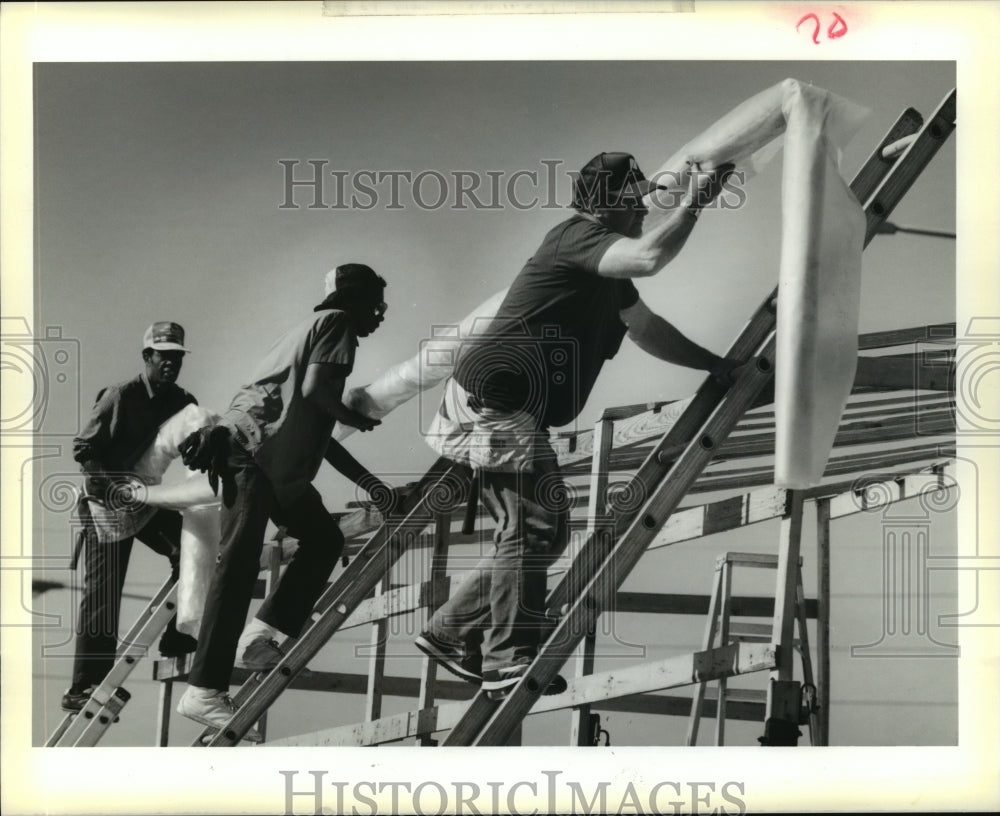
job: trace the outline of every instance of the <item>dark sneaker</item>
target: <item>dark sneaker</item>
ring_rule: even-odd
[[[502,700],[519,683],[530,667],[531,663],[518,663],[513,665],[494,670],[484,670],[482,688],[491,700]],[[549,684],[542,694],[548,696],[564,693],[568,688],[567,682],[561,675],[557,675]]]
[[[160,639],[158,647],[160,655],[167,658],[175,658],[196,652],[197,642],[195,638],[189,635],[179,632],[172,624],[164,632]]]
[[[468,654],[460,647],[449,644],[437,638],[430,633],[423,633],[415,639],[415,646],[450,672],[468,682],[479,685],[483,680],[481,667],[482,659],[480,654]]]
[[[220,730],[225,727],[238,710],[231,697],[222,690],[208,696],[194,693],[190,687],[187,692],[181,697],[177,707],[177,712],[187,718],[214,729]],[[258,743],[262,741],[261,735],[257,730],[250,728],[242,739],[252,742]]]
[[[259,637],[250,642],[236,662],[236,667],[258,671],[271,671],[285,656],[281,650],[277,641],[271,638]]]
[[[95,686],[89,686],[81,690],[72,687],[64,693],[61,699],[61,710],[71,713],[76,713],[80,711],[90,698],[94,690]]]
[[[285,656],[277,641],[272,638],[267,638],[262,636],[251,641],[244,650],[235,663],[235,667],[260,672],[268,672],[275,668]],[[298,677],[307,677],[311,675],[309,668],[304,668],[299,672]]]

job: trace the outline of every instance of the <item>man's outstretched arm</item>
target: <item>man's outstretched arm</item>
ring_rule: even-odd
[[[712,172],[703,172],[699,169],[691,173],[688,189],[677,206],[665,214],[657,213],[642,235],[636,238],[622,237],[606,249],[598,265],[598,272],[601,276],[616,278],[635,278],[655,275],[681,251],[696,224],[701,207],[705,206],[721,193],[724,183],[733,169],[732,165],[725,165]]]
[[[702,347],[688,338],[672,324],[650,310],[640,298],[636,303],[620,312],[621,319],[628,327],[628,336],[637,346],[656,358],[681,366],[706,371],[722,384],[730,384],[732,380],[732,371],[742,363],[738,359],[724,358]]]
[[[348,425],[363,431],[371,430],[380,424],[379,420],[369,418],[343,404],[343,395],[347,370],[345,366],[329,363],[312,363],[307,366],[302,385],[302,394],[327,415],[344,425]]]

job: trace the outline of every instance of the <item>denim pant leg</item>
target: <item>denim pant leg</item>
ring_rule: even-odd
[[[438,608],[425,626],[425,630],[441,641],[463,647],[469,654],[478,652],[491,619],[490,592],[494,556],[490,555],[480,561],[473,570],[458,586],[447,601]]]
[[[343,550],[344,538],[336,522],[325,508],[317,490],[311,484],[300,499],[276,511],[276,522],[287,524],[288,533],[298,540],[298,547],[274,590],[261,607],[256,617],[290,637],[297,637],[309,618]]]
[[[85,544],[85,578],[76,629],[76,650],[72,678],[72,684],[78,688],[99,684],[113,665],[117,649],[121,596],[133,540],[129,537],[116,542],[99,542],[96,535],[88,535]]]
[[[236,493],[232,506],[222,506],[220,552],[208,592],[195,655],[189,677],[190,685],[221,690],[229,688],[239,637],[245,624],[255,583],[260,570],[259,561],[267,525],[274,508],[273,490],[268,480],[251,460],[234,456],[230,463],[238,465],[235,475]]]
[[[534,658],[540,641],[546,595],[547,570],[567,545],[566,508],[553,498],[564,485],[553,453],[545,446],[531,472],[511,473],[483,472],[483,501],[503,523],[498,523],[495,555],[493,559],[489,594],[492,626],[487,632],[483,646],[483,670],[496,669]]]

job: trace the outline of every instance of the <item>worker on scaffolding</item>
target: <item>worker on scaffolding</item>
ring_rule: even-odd
[[[381,424],[343,405],[344,381],[353,368],[357,340],[373,333],[385,319],[384,280],[365,264],[349,263],[335,269],[335,288],[315,309],[315,315],[301,322],[277,341],[257,368],[249,384],[242,387],[217,425],[203,427],[181,444],[182,459],[188,467],[208,473],[214,489],[222,481],[220,556],[210,584],[187,690],[176,707],[180,714],[210,727],[222,727],[237,710],[228,693],[234,664],[260,672],[273,668],[283,657],[276,636],[299,636],[341,554],[345,540],[312,483],[324,458],[369,494],[386,511],[392,503],[393,490],[356,461],[331,435],[336,421],[366,432]],[[285,526],[299,544],[280,581],[241,636],[257,574],[268,520]]]
[[[134,504],[129,488],[136,466],[155,438],[161,424],[189,404],[197,404],[194,397],[176,384],[186,352],[184,328],[171,321],[158,321],[147,328],[142,341],[143,370],[137,377],[100,390],[87,425],[73,441],[73,455],[85,475],[85,493],[78,504],[85,566],[85,578],[76,629],[76,650],[71,685],[61,698],[61,708],[68,712],[80,711],[114,664],[123,585],[134,537],[168,559],[174,579],[178,578],[182,516],[176,511]],[[171,619],[158,645],[162,656],[174,657],[193,652],[195,639],[176,630],[176,616]]]
[[[664,361],[710,372],[725,383],[738,362],[720,357],[691,341],[675,327],[652,312],[641,299],[631,279],[655,275],[682,249],[703,207],[718,197],[732,167],[692,169],[678,206],[659,216],[648,232],[641,229],[648,210],[642,200],[654,187],[629,153],[600,153],[584,166],[573,183],[573,215],[552,229],[515,279],[485,331],[463,339],[452,378],[447,381],[441,405],[428,432],[428,442],[441,455],[472,467],[479,474],[482,500],[496,522],[495,550],[436,612],[416,641],[417,647],[457,676],[480,685],[493,699],[503,698],[525,673],[539,650],[546,592],[547,569],[567,546],[567,510],[557,499],[565,488],[549,438],[549,428],[568,424],[581,412],[605,361],[615,356],[626,333],[643,350]],[[543,693],[554,694],[566,690],[565,680],[559,676]]]

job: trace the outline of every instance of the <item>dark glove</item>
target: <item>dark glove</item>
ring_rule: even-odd
[[[727,387],[735,383],[739,378],[744,362],[734,358],[719,358],[718,362],[712,368],[709,373],[718,384]]]
[[[217,496],[220,477],[223,482],[223,500],[229,506],[235,493],[235,482],[231,479],[232,473],[228,466],[231,439],[229,429],[222,425],[203,427],[188,436],[179,447],[183,464],[190,469],[207,473],[213,493]]]
[[[722,191],[725,183],[735,170],[735,164],[727,163],[720,166],[711,171],[702,171],[699,167],[692,171],[696,190],[693,194],[696,206],[700,208],[708,206]]]
[[[87,495],[91,498],[103,503],[105,502],[108,491],[112,485],[112,481],[108,476],[98,473],[93,473],[86,476],[85,481],[85,487]]]

